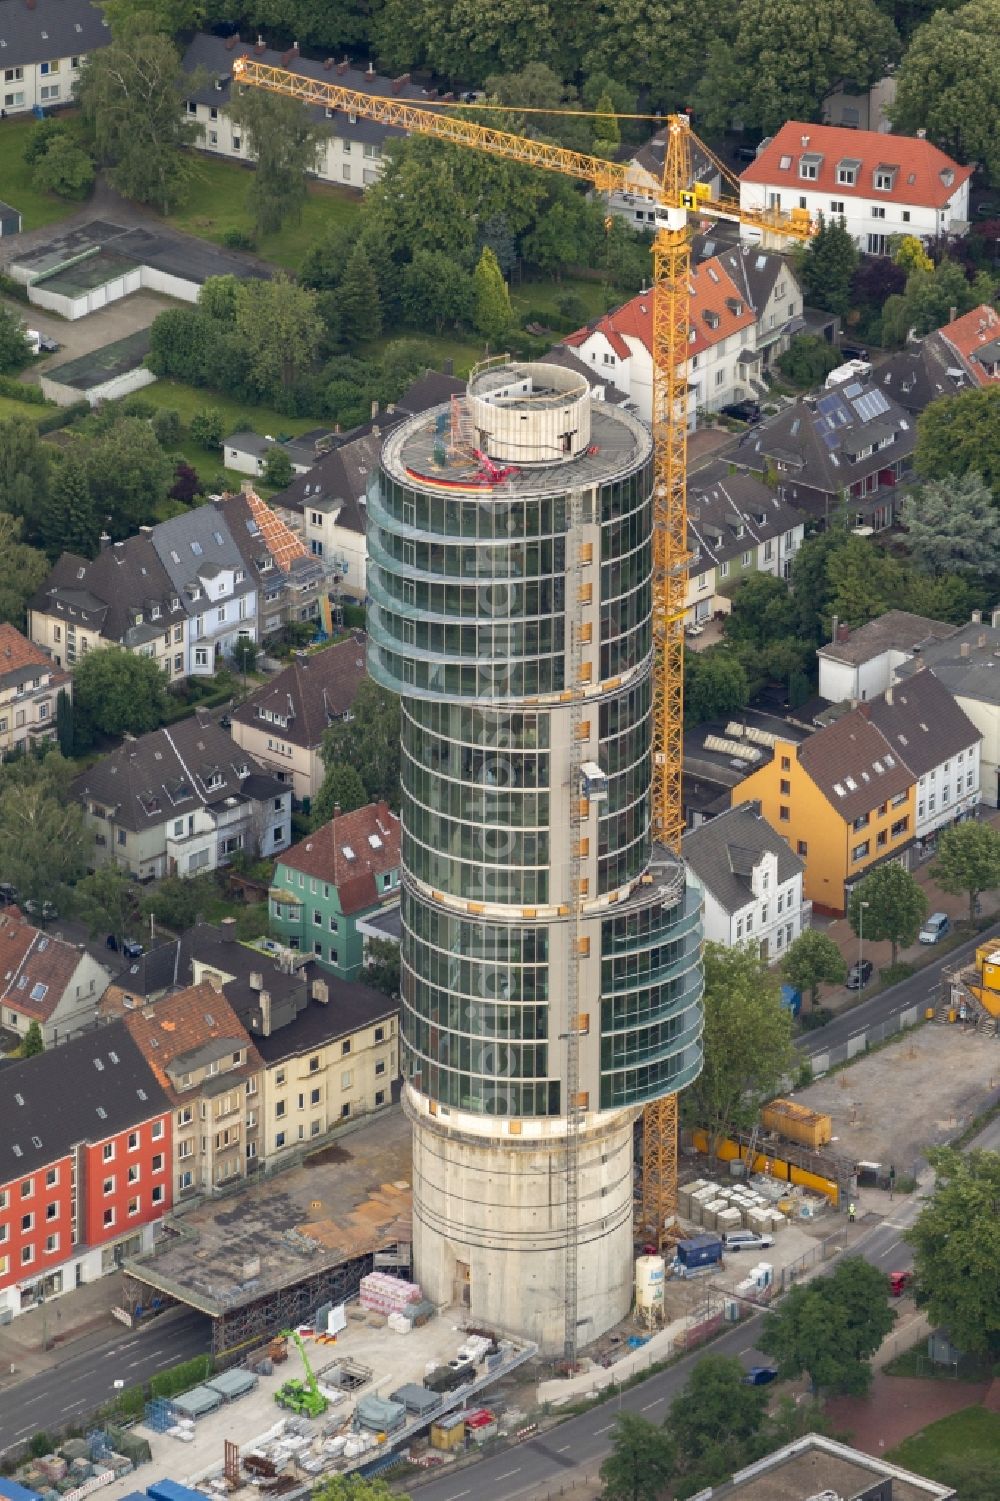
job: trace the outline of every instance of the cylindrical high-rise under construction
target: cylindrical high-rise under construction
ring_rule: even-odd
[[[389,435],[369,492],[369,671],[402,698],[402,970],[405,1106],[413,1125],[414,1255],[417,1276],[433,1301],[465,1301],[474,1321],[531,1337],[548,1353],[564,1349],[568,1284],[581,1345],[623,1317],[632,1293],[633,1124],[643,1104],[684,1088],[701,1063],[700,907],[678,859],[651,842],[652,548],[653,447],[648,429],[630,414],[593,398],[583,377],[557,365],[496,361],[473,372],[465,398],[401,424]]]

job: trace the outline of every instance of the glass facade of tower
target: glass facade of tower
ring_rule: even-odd
[[[616,1109],[681,1088],[700,1068],[700,912],[675,869],[670,903],[631,906],[627,893],[650,865],[652,462],[649,434],[631,415],[593,404],[595,440],[583,458],[532,470],[485,494],[438,494],[432,479],[411,472],[408,453],[428,433],[441,432],[445,418],[432,413],[400,427],[389,437],[368,497],[369,670],[402,700],[402,968],[404,1071],[416,1090],[445,1106],[487,1116],[556,1117],[565,1113],[565,976],[569,950],[567,830],[572,796],[567,611],[578,591],[570,529],[576,475],[586,476],[590,555],[592,688],[584,709],[591,755],[606,775],[606,797],[593,805],[590,898],[613,894],[622,916],[595,909],[585,920],[591,958],[580,987],[589,987],[593,1027],[600,1015],[599,1065],[585,1084],[595,1107]]]

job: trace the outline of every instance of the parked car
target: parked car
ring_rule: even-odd
[[[866,349],[862,347],[849,344],[842,344],[840,347],[840,352],[845,361],[856,360],[867,362],[869,357]]]
[[[112,933],[107,935],[106,944],[107,948],[115,952],[121,951],[125,957],[132,959],[141,957],[144,951],[143,945],[134,939],[126,938],[119,943],[118,936]]]
[[[758,403],[747,400],[725,405],[721,409],[722,414],[744,421],[751,425],[761,421],[761,410]]]
[[[864,988],[870,981],[873,971],[873,963],[869,960],[864,960],[860,963],[856,962],[850,967],[846,982],[846,988],[854,990]]]
[[[919,933],[919,941],[923,944],[934,944],[942,939],[950,930],[950,918],[943,912],[935,912],[928,917]]]
[[[909,1288],[913,1284],[914,1274],[912,1270],[890,1272],[890,1292],[893,1297],[901,1297]]]
[[[19,895],[15,887],[9,883],[4,882],[0,884],[0,904],[5,905],[9,905],[17,903]]]
[[[39,332],[39,348],[41,352],[50,353],[58,352],[63,346],[49,335]]]
[[[771,1247],[775,1244],[773,1235],[749,1230],[741,1229],[726,1233],[723,1237],[725,1252],[729,1253],[747,1250],[753,1250]]]
[[[776,1379],[778,1373],[776,1368],[769,1366],[751,1366],[743,1378],[743,1384],[756,1386],[768,1384]]]
[[[29,899],[23,903],[23,910],[29,916],[34,917],[41,916],[42,921],[52,921],[58,918],[59,914],[58,910],[50,901],[43,901],[40,908],[33,900]]]

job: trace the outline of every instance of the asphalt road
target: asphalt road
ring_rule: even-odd
[[[152,1375],[205,1351],[210,1347],[209,1323],[205,1317],[189,1310],[168,1313],[137,1330],[122,1329],[120,1338],[75,1354],[69,1353],[54,1368],[0,1392],[0,1453],[36,1432],[69,1421],[82,1422],[94,1409],[114,1396],[116,1378],[130,1386],[149,1379]]]
[[[875,1025],[915,1005],[922,1008],[939,1002],[939,981],[944,968],[954,968],[957,962],[971,955],[977,946],[1000,935],[1000,921],[988,929],[942,955],[911,977],[854,1006],[823,1027],[804,1034],[797,1043],[801,1052],[811,1056],[844,1045],[851,1036],[865,1027]]]

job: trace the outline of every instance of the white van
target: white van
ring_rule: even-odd
[[[726,1233],[723,1237],[725,1251],[730,1253],[740,1251],[772,1247],[774,1243],[774,1236],[770,1234],[763,1234],[752,1230],[742,1229]]]

